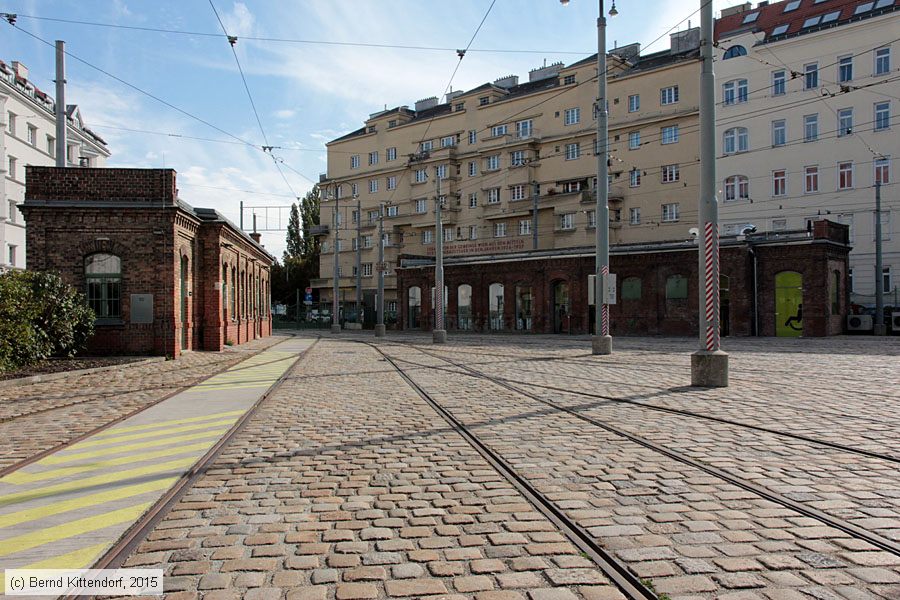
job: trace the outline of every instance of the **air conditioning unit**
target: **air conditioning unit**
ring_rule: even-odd
[[[900,312],[895,311],[891,313],[890,324],[892,333],[895,334],[900,335]]]
[[[848,315],[847,320],[847,330],[853,332],[858,332],[873,331],[873,317],[870,315]]]

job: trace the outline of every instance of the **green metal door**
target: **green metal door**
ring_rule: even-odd
[[[188,259],[184,255],[181,260],[181,272],[180,276],[181,288],[181,349],[184,350],[188,348]]]
[[[801,337],[803,332],[802,311],[802,295],[803,281],[801,273],[787,271],[776,274],[775,279],[775,315],[776,335],[780,337]]]

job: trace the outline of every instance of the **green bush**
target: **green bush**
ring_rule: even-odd
[[[0,371],[7,371],[23,367],[50,356],[72,356],[84,348],[87,341],[93,334],[94,313],[87,305],[84,295],[63,282],[59,276],[51,273],[23,271],[11,271],[0,275]]]

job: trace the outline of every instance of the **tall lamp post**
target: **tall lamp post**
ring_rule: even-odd
[[[596,135],[597,179],[595,194],[596,233],[594,294],[595,328],[591,339],[593,355],[606,355],[612,353],[612,341],[609,324],[609,306],[605,301],[605,296],[603,292],[606,288],[609,274],[609,218],[608,195],[608,121],[607,88],[606,21],[604,0],[599,0],[599,15],[597,20],[598,40],[597,65],[598,78],[597,131]],[[608,14],[613,17],[618,14],[614,0]],[[567,6],[570,0],[559,0],[563,6]]]
[[[702,243],[698,249],[699,274],[699,333],[700,349],[691,355],[691,385],[706,387],[728,387],[728,355],[721,350],[719,322],[720,314],[718,208],[716,194],[715,119],[715,83],[713,67],[713,14],[712,3],[707,0],[701,0],[701,55],[702,63],[700,79],[700,173],[699,226]]]

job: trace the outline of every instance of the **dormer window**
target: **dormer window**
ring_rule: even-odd
[[[821,15],[816,15],[818,16],[811,17],[805,20],[801,28],[807,28],[815,26],[819,24],[821,20]]]
[[[479,98],[479,105],[481,106],[488,105],[490,102],[490,96],[486,96],[484,97]]]
[[[789,28],[789,24],[782,24],[775,27],[772,31],[771,35],[776,36],[784,34]]]
[[[755,12],[753,13],[747,14],[742,21],[742,24],[747,24],[755,22],[758,18],[760,13],[759,12]]]
[[[797,9],[801,5],[801,0],[792,0],[786,4],[784,8],[783,13],[791,12]]]

